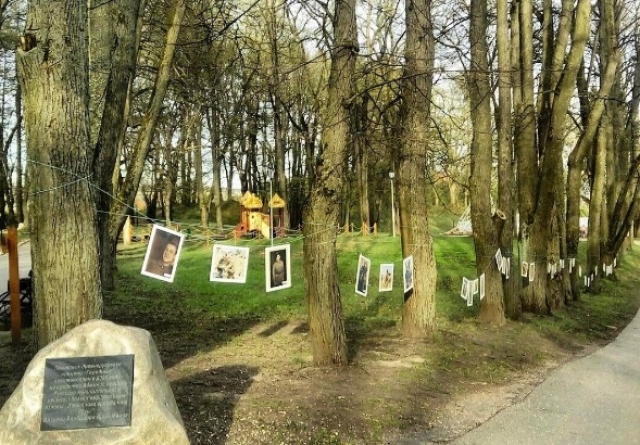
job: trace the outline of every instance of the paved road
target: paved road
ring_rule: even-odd
[[[451,445],[640,445],[640,313],[621,333],[616,340],[594,354],[569,363],[554,372],[522,402],[504,410],[482,425],[449,444]]]
[[[19,265],[20,278],[24,278],[28,277],[28,273],[31,268],[30,243],[23,243],[18,246],[18,267]],[[7,286],[9,274],[9,258],[8,254],[2,254],[0,257],[0,294],[8,290]]]

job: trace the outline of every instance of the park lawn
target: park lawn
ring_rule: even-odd
[[[183,311],[225,319],[247,319],[271,320],[304,319],[306,315],[302,245],[301,238],[275,240],[275,245],[290,243],[292,262],[292,287],[274,292],[265,292],[264,250],[271,245],[269,240],[226,241],[222,243],[250,247],[250,256],[246,284],[213,282],[209,280],[213,245],[198,239],[187,240],[179,261],[173,284],[140,275],[146,244],[138,244],[124,248],[119,252],[118,269],[118,291],[110,296],[109,305],[132,304],[142,311],[152,310],[162,312]],[[374,326],[378,324],[389,327],[399,322],[403,297],[402,257],[399,237],[392,237],[386,233],[364,237],[360,234],[340,234],[337,242],[339,281],[345,318],[357,325]],[[434,246],[438,264],[438,289],[437,304],[440,317],[458,320],[476,315],[478,307],[468,307],[458,295],[462,276],[475,277],[475,267],[472,242],[470,237],[436,237]],[[355,283],[359,255],[365,255],[372,263],[367,297],[355,294]],[[389,292],[378,292],[380,264],[394,264],[393,290]]]
[[[438,332],[426,341],[406,341],[398,334],[402,301],[402,259],[399,239],[385,233],[364,237],[360,234],[340,234],[337,241],[339,277],[351,365],[340,372],[312,367],[303,279],[301,238],[277,239],[276,244],[291,243],[292,287],[270,293],[265,292],[264,249],[270,245],[269,240],[241,240],[237,244],[250,247],[249,269],[246,284],[229,284],[209,281],[212,245],[191,235],[181,255],[173,284],[140,275],[146,244],[124,247],[119,251],[117,291],[105,295],[105,318],[150,330],[157,344],[193,444],[361,444],[394,443],[411,431],[428,432],[428,439],[447,439],[469,428],[503,406],[495,405],[496,394],[507,393],[499,400],[510,400],[540,381],[546,371],[612,340],[640,308],[637,273],[640,257],[634,250],[625,255],[616,271],[616,281],[606,280],[602,295],[584,294],[580,301],[547,317],[527,316],[496,330],[476,324],[477,302],[470,308],[459,295],[462,277],[475,278],[475,261],[471,237],[447,237],[434,230],[434,248],[438,267],[437,306]],[[361,254],[372,260],[368,294],[365,298],[355,293],[356,265]],[[378,293],[378,270],[382,263],[394,263],[393,291]],[[458,410],[464,400],[477,403]]]

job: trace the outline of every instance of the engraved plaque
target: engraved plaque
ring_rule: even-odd
[[[134,355],[75,357],[46,359],[45,370],[41,422],[41,431],[67,430],[131,426],[131,420]]]

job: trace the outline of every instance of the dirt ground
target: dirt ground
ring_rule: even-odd
[[[192,444],[241,445],[275,444],[300,445],[378,444],[417,445],[427,441],[443,443],[475,427],[506,407],[524,398],[556,366],[593,351],[598,345],[579,344],[569,339],[545,338],[525,324],[513,323],[496,330],[484,328],[472,322],[441,324],[438,334],[430,341],[412,342],[402,339],[394,326],[375,333],[349,331],[351,365],[343,370],[312,367],[307,324],[303,321],[265,322],[253,319],[219,320],[191,314],[132,314],[124,308],[112,307],[107,303],[106,318],[121,324],[138,326],[150,330],[156,342]],[[27,329],[24,344],[17,348],[9,346],[7,333],[1,338],[0,385],[0,405],[10,396],[34,352]]]

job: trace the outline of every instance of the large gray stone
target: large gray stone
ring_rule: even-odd
[[[61,338],[42,349],[31,361],[19,385],[0,411],[0,444],[5,445],[116,445],[150,445],[161,444],[180,445],[189,443],[183,423],[155,344],[149,332],[143,329],[121,326],[102,320],[92,320],[70,331]],[[45,364],[46,359],[55,358],[123,355],[134,354],[134,370],[131,426],[54,431],[40,431]]]

